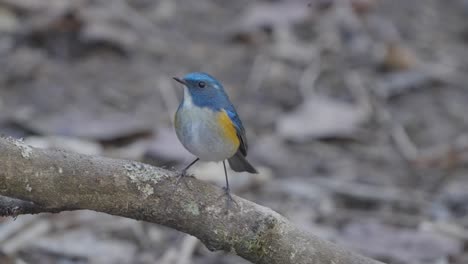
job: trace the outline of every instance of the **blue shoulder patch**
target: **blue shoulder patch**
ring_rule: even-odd
[[[232,106],[227,109],[225,109],[228,115],[239,132],[244,132],[244,129],[241,121],[237,113],[233,108]]]

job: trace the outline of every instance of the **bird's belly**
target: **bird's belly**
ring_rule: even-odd
[[[177,136],[187,150],[202,160],[207,161],[219,161],[227,159],[233,156],[236,152],[238,148],[238,145],[227,137],[217,121],[217,114],[211,110],[205,109],[179,109],[176,115],[175,124]]]

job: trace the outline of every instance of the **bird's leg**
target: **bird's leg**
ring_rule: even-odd
[[[237,205],[237,203],[231,195],[230,192],[229,182],[228,180],[227,171],[224,159],[223,162],[223,164],[225,176],[226,182],[226,186],[224,187],[223,188],[225,192],[226,197],[227,209],[229,209],[231,205],[232,201],[233,202]]]
[[[198,157],[187,166],[183,169],[180,176],[187,176],[186,173],[188,169],[198,161],[199,161],[199,158]]]
[[[199,161],[199,159],[198,157],[187,166],[176,176],[177,178],[175,183],[171,191],[171,192],[175,192],[180,183],[181,180],[187,176],[190,176],[188,175],[187,174],[187,170],[198,161]],[[185,186],[190,189],[186,181],[184,181]],[[165,209],[169,206],[171,205],[168,203]]]
[[[176,183],[176,187],[177,186],[182,178],[188,176],[187,174],[187,170],[198,161],[199,161],[199,160],[198,156],[194,161],[192,161],[189,165],[184,168],[178,176]]]

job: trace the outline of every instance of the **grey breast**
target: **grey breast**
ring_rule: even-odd
[[[177,136],[187,150],[202,160],[209,161],[220,161],[231,157],[236,153],[238,145],[237,147],[231,142],[223,137],[223,131],[218,122],[217,113],[207,108],[201,108],[194,106],[181,106],[176,114],[175,124]]]

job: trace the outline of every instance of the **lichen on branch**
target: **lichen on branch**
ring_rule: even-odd
[[[137,162],[83,155],[70,152],[32,148],[19,140],[0,138],[0,207],[0,214],[14,216],[21,214],[86,209],[155,223],[171,227],[199,238],[211,250],[223,250],[231,252],[255,263],[276,264],[323,264],[336,263],[359,264],[376,264],[380,262],[352,253],[335,245],[300,230],[282,216],[272,210],[236,196],[233,196],[236,202],[234,206],[226,211],[225,204],[219,197],[223,195],[223,190],[191,177],[184,178],[185,184],[177,184],[177,173]]]

